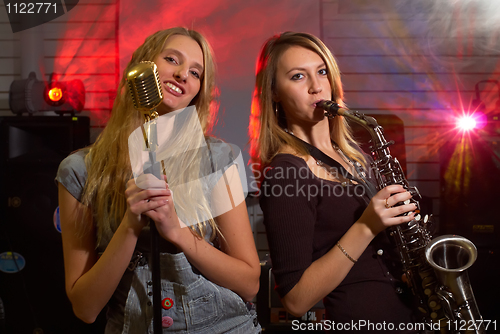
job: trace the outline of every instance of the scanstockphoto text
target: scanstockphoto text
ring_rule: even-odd
[[[490,329],[496,331],[497,329],[497,324],[496,320],[471,320],[467,321],[462,319],[457,321],[448,321],[444,327],[438,322],[405,323],[377,322],[372,322],[369,320],[351,320],[351,322],[337,322],[329,320],[322,320],[319,322],[304,322],[297,320],[292,320],[292,330],[297,331],[316,331],[320,330],[325,331],[370,331],[377,332],[406,331],[418,331],[416,332],[430,331],[434,332],[438,331],[447,330],[451,332],[460,332],[465,331],[476,332],[480,330],[486,330]]]
[[[322,179],[313,174],[311,170],[307,166],[299,167],[292,166],[284,167],[267,167],[260,171],[258,164],[249,164],[255,178],[251,182],[250,189],[258,189],[257,196],[290,197],[304,197],[308,200],[318,196],[334,196],[341,197],[346,195],[350,197],[363,197],[366,193],[366,188],[361,184],[356,183],[349,186],[344,182],[339,182]],[[328,171],[333,178],[338,180],[343,179],[347,179],[346,171],[331,166]],[[271,177],[279,182],[273,184],[264,181],[271,178]],[[320,180],[320,182],[311,183],[303,181],[312,179]],[[279,184],[280,180],[288,180],[286,185]],[[260,188],[257,187],[257,179],[262,181]]]

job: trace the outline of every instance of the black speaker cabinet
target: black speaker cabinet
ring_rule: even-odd
[[[322,301],[318,302],[315,306],[302,317],[296,317],[287,312],[283,306],[277,293],[274,289],[275,283],[270,263],[266,261],[261,267],[260,288],[257,297],[257,311],[258,319],[264,333],[277,333],[281,334],[296,333],[300,322],[302,325],[310,323],[318,323],[325,319],[325,311]],[[323,331],[309,330],[308,333],[315,334],[324,333]]]
[[[440,211],[440,218],[443,234],[458,234],[469,239],[478,247],[488,248],[497,247],[500,240],[500,222],[496,208],[498,200],[500,181],[500,136],[491,137],[470,135],[456,137],[445,144],[439,151],[440,161],[441,206]]]
[[[0,117],[0,176],[2,185],[0,189],[0,298],[3,303],[4,314],[0,326],[0,332],[12,334],[23,333],[96,333],[96,328],[85,324],[75,317],[65,293],[61,236],[54,224],[54,212],[58,206],[57,187],[54,181],[59,163],[70,153],[89,144],[89,118],[57,116],[31,117]]]
[[[478,249],[478,256],[476,261],[468,270],[476,300],[480,310],[485,320],[500,320],[500,307],[498,303],[500,296],[500,287],[497,280],[500,275],[500,221],[497,210],[500,181],[500,139],[499,132],[489,131],[487,127],[482,132],[459,135],[448,141],[439,151],[440,165],[440,218],[441,234],[455,234],[460,235],[472,241]]]
[[[485,325],[489,323],[486,333],[493,333],[497,332],[500,321],[500,307],[498,301],[500,297],[500,287],[497,280],[500,276],[500,247],[485,248],[483,247],[478,248],[478,254],[477,259],[473,265],[467,270],[471,282],[472,288],[480,313],[485,321]]]

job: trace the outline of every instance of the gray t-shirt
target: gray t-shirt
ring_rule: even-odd
[[[61,162],[55,180],[63,185],[74,198],[81,202],[82,193],[87,179],[87,171],[85,163],[85,158],[91,149],[85,148],[71,154]]]

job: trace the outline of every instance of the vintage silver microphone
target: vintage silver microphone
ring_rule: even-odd
[[[144,114],[149,116],[152,110],[156,110],[156,107],[160,105],[163,99],[163,94],[156,64],[150,61],[143,61],[133,67],[127,74],[127,81],[135,108]]]
[[[157,159],[152,159],[155,154],[157,143],[152,143],[152,140],[157,140],[156,123],[156,119],[158,116],[156,109],[161,103],[163,99],[163,93],[160,82],[158,71],[155,63],[150,61],[144,61],[134,66],[127,74],[127,81],[135,108],[143,114],[145,119],[145,125],[142,129],[146,146],[150,154],[150,162],[153,167]],[[157,169],[152,174],[161,179],[161,174]]]
[[[157,135],[157,125],[156,121],[159,116],[155,109],[163,102],[163,95],[156,64],[150,61],[144,61],[134,66],[127,74],[126,78],[135,108],[143,114],[145,119],[145,124],[141,127],[149,157],[149,161],[144,166],[144,174],[152,174],[159,179],[162,179],[161,163],[156,161]],[[155,334],[162,334],[161,293],[160,256],[158,243],[159,235],[154,222],[150,220],[151,244],[153,303],[153,329]]]

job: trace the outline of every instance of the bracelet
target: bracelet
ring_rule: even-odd
[[[353,259],[347,252],[340,244],[341,243],[337,242],[337,246],[348,259],[354,263],[358,262],[356,261],[358,260]]]

